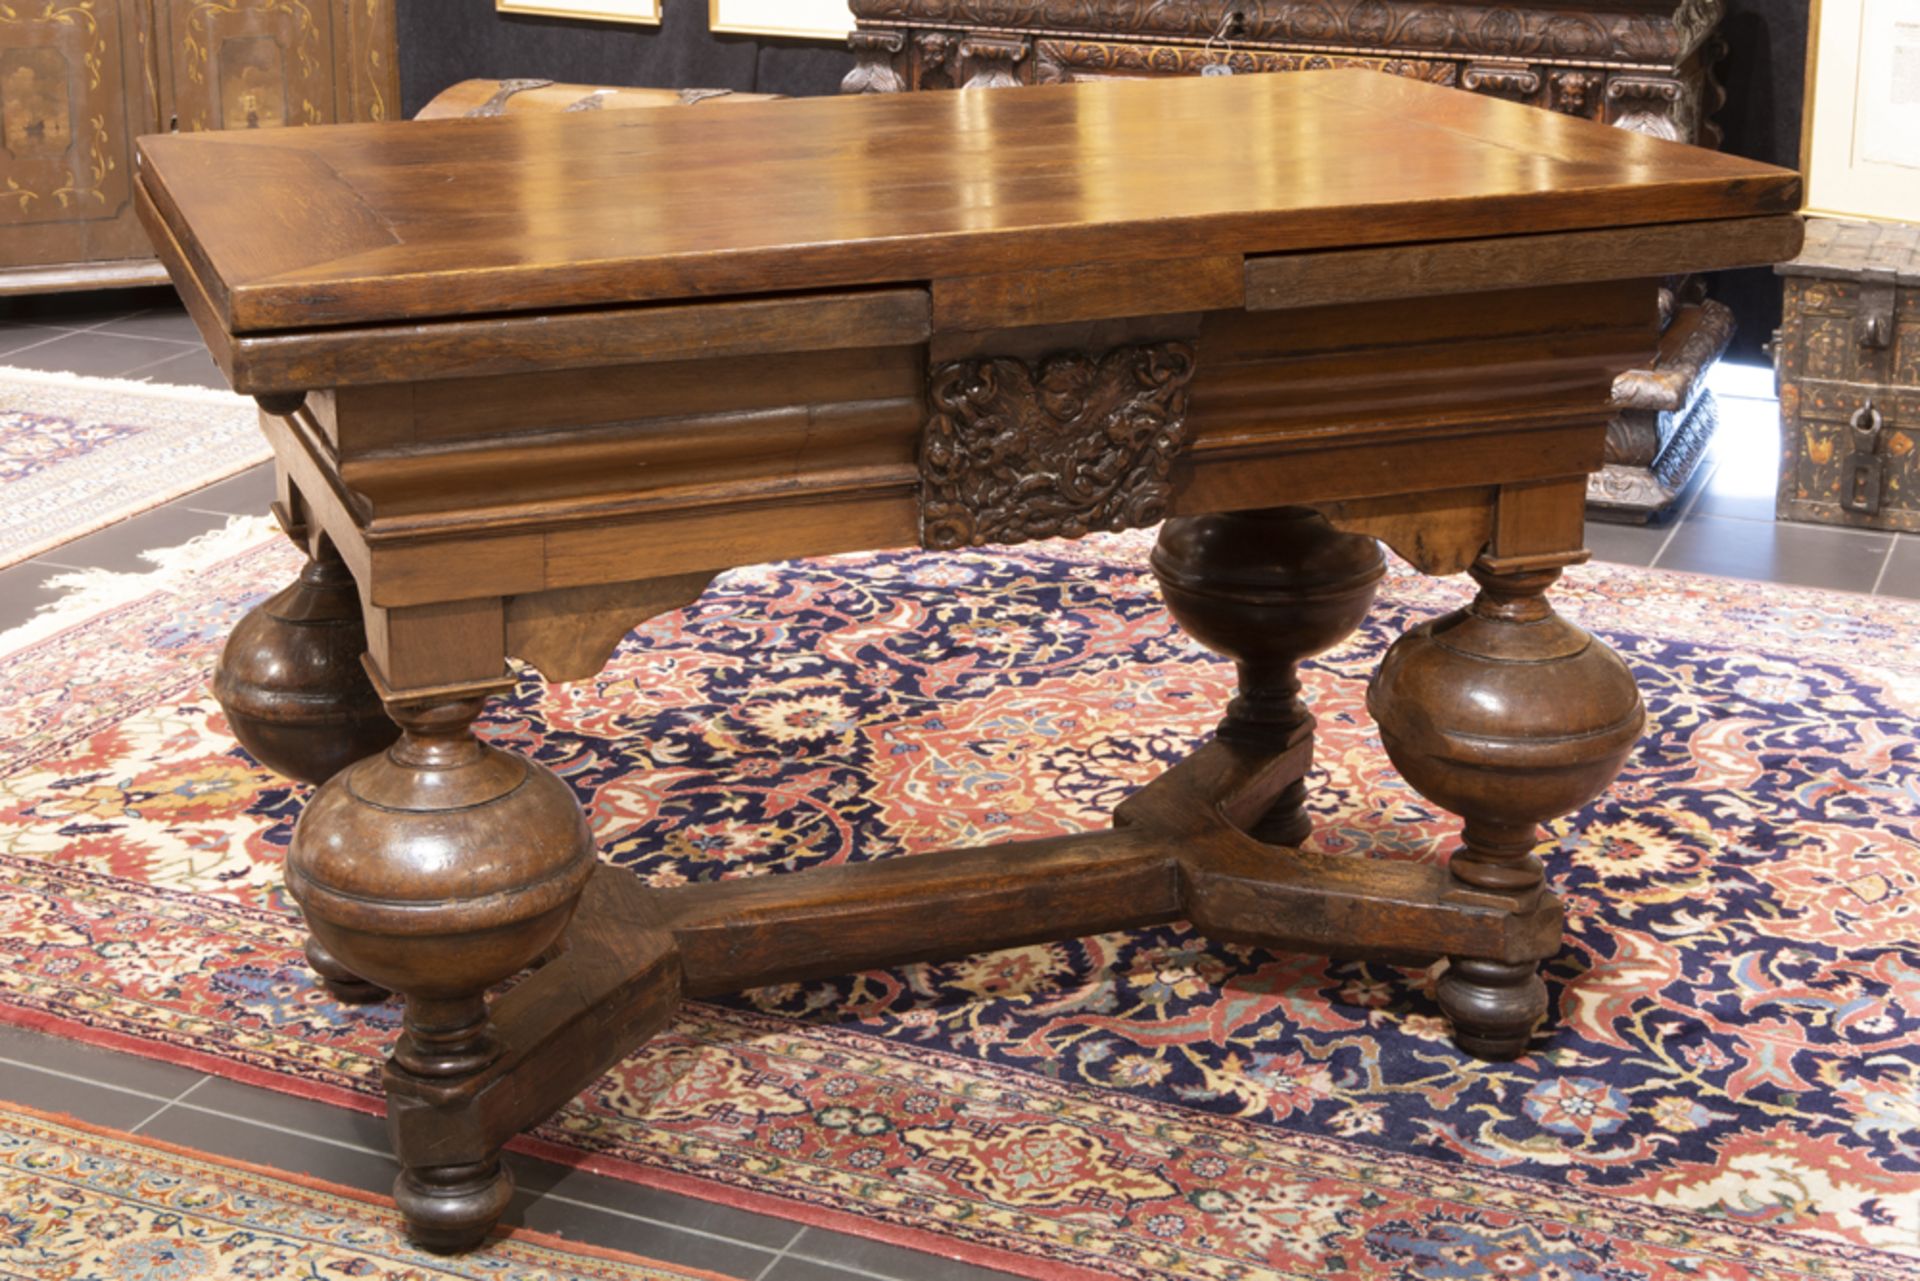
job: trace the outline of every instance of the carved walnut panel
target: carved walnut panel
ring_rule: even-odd
[[[1147,526],[1163,518],[1172,494],[1171,467],[1187,436],[1188,387],[1196,366],[1193,346],[1171,341],[1115,349],[1099,357],[1075,353],[1055,355],[1035,365],[1009,357],[971,360],[938,366],[928,387],[932,414],[922,445],[922,542],[928,548],[947,549]]]
[[[163,13],[167,27],[164,45],[172,54],[171,108],[181,130],[238,129],[328,123],[340,118],[336,103],[334,15],[325,0],[170,0]]]

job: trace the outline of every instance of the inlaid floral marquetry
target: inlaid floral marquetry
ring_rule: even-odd
[[[210,130],[260,130],[289,125],[389,119],[398,107],[398,78],[393,59],[397,0],[0,0],[0,294],[58,289],[147,285],[163,279],[134,207],[134,144],[142,136]]]
[[[339,119],[335,104],[334,39],[335,14],[317,0],[175,0],[167,10],[173,33],[174,80],[179,128],[186,130],[263,128],[289,124],[320,124]]]
[[[106,78],[121,41],[118,7],[103,0],[50,0],[38,6],[0,5],[0,203],[0,225],[108,217],[123,207],[128,195],[125,156],[131,138]]]

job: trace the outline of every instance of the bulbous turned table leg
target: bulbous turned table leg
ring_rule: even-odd
[[[385,748],[399,735],[399,727],[389,718],[360,661],[367,644],[357,584],[330,542],[323,540],[319,554],[310,559],[295,582],[249,612],[231,634],[216,669],[211,687],[237,740],[255,759],[278,774],[318,786],[347,766]],[[385,998],[386,992],[352,973],[315,941],[308,941],[307,960],[336,1000],[363,1004]]]
[[[1298,664],[1337,645],[1360,626],[1386,568],[1383,555],[1372,538],[1337,532],[1316,510],[1302,507],[1278,508],[1166,520],[1151,561],[1169,611],[1179,624],[1205,647],[1235,661],[1240,685],[1217,732],[1223,739],[1269,750],[1283,750],[1311,731],[1313,720],[1301,695]],[[1310,833],[1304,781],[1284,791],[1251,834],[1273,845],[1299,846]]]
[[[402,733],[392,747],[340,772],[316,793],[297,825],[287,863],[288,883],[320,947],[349,971],[406,997],[404,1028],[387,1067],[388,1074],[431,1083],[453,1083],[486,1069],[499,1052],[490,1029],[485,992],[540,957],[564,931],[597,860],[583,812],[567,785],[539,765],[481,743],[470,730],[486,696],[478,692],[389,705]],[[483,1239],[511,1197],[512,1181],[495,1150],[450,1164],[425,1164],[403,1151],[395,1195],[415,1241],[431,1249],[460,1250]]]
[[[1617,776],[1644,728],[1645,711],[1626,663],[1605,644],[1556,615],[1543,594],[1559,575],[1559,568],[1502,571],[1483,560],[1470,570],[1481,591],[1469,607],[1416,626],[1391,647],[1369,687],[1368,704],[1393,764],[1417,792],[1463,818],[1463,844],[1450,859],[1451,876],[1466,889],[1504,893],[1529,906],[1544,890],[1542,865],[1532,853],[1540,823],[1574,811],[1596,797]],[[1548,1003],[1535,961],[1454,956],[1439,985],[1439,999],[1462,1049],[1484,1059],[1509,1059],[1522,1054]]]
[[[230,634],[211,685],[236,738],[257,761],[284,777],[319,785],[349,765],[387,747],[399,734],[361,664],[368,643],[355,579],[330,544],[324,544],[320,554],[309,561],[294,583],[250,611]]]

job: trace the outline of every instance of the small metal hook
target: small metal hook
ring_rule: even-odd
[[[1244,30],[1245,16],[1241,9],[1232,8],[1225,13],[1220,23],[1203,46],[1203,55],[1210,54],[1217,43],[1221,45],[1223,56],[1220,61],[1210,63],[1202,68],[1202,76],[1221,76],[1234,74],[1230,62],[1232,51],[1231,42],[1234,35]]]

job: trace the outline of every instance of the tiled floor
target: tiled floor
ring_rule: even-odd
[[[395,1172],[378,1119],[43,1035],[0,1028],[0,1096],[201,1149],[385,1193]],[[1734,370],[1723,382],[1725,427],[1708,477],[1673,519],[1651,527],[1591,525],[1588,539],[1597,557],[1620,562],[1920,599],[1920,538],[1777,524],[1770,517],[1778,431],[1766,372]],[[904,1281],[956,1281],[1005,1275],[856,1238],[653,1190],[528,1159],[512,1158],[521,1193],[510,1214],[516,1222],[593,1244],[619,1248],[752,1281],[847,1281],[854,1276]],[[40,300],[0,311],[0,364],[168,382],[224,385],[183,314],[163,290]],[[176,545],[237,515],[264,512],[272,486],[267,469],[258,468],[0,573],[0,631],[15,624],[56,595],[46,580],[74,568],[142,569],[141,550]]]

